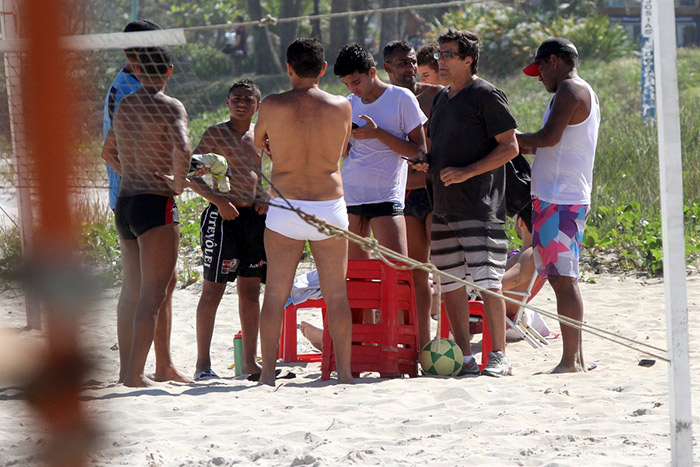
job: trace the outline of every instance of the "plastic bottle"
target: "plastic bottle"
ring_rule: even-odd
[[[238,330],[240,331],[235,335],[233,339],[234,355],[234,366],[235,376],[240,376],[242,372],[243,359],[242,340],[242,331]]]

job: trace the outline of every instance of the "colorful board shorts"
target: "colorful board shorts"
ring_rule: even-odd
[[[218,209],[214,204],[210,204],[205,210],[201,217],[200,238],[203,257],[203,276],[205,280],[217,283],[224,283],[235,280],[238,276],[245,277],[259,278],[265,283],[266,271],[266,258],[264,244],[265,215],[257,213],[253,207],[237,208],[239,216],[231,220],[223,220],[220,215]]]
[[[579,270],[579,261],[586,220],[590,211],[590,205],[560,205],[548,202],[535,198],[533,202],[532,220],[533,232],[533,247],[535,264],[538,274],[545,278],[550,275],[564,276],[577,278]]]
[[[172,224],[179,224],[179,213],[173,197],[153,194],[142,194],[138,195],[118,197],[115,208],[115,220],[116,228],[119,238],[127,240],[133,240],[154,228]]]
[[[287,202],[294,208],[308,214],[314,215],[329,224],[346,230],[349,224],[346,204],[343,197],[331,200],[315,201],[291,199],[284,199],[273,197],[270,201],[270,206],[267,214],[266,227],[270,230],[292,239],[304,241],[320,241],[333,238],[321,232],[313,225],[305,221],[294,211],[279,206],[287,206]]]
[[[440,270],[488,289],[500,289],[503,276],[505,271],[508,242],[503,224],[475,220],[453,221],[448,221],[434,214],[431,229],[431,261]],[[464,284],[440,276],[442,292],[449,292],[460,289]]]

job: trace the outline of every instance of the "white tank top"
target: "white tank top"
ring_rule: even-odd
[[[591,110],[588,116],[583,122],[566,127],[559,142],[553,147],[537,148],[532,170],[532,180],[531,191],[532,195],[547,202],[558,204],[590,204],[591,200],[592,180],[592,174],[601,116],[599,104],[595,94],[590,85],[580,78],[573,78],[578,82],[583,83],[589,91],[591,103]],[[543,127],[549,116],[552,102],[551,99],[543,118]]]

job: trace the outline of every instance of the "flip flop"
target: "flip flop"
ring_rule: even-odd
[[[597,363],[593,362],[589,362],[587,365],[587,371],[591,371],[596,369],[598,367]]]
[[[292,372],[291,371],[282,376],[279,376],[282,370],[280,369],[276,369],[275,373],[277,378],[275,379],[292,379],[296,378],[296,374]],[[253,373],[248,376],[246,380],[256,382],[260,380],[261,373]]]
[[[194,376],[194,380],[197,381],[201,381],[215,378],[219,378],[219,377],[213,370],[209,369],[205,370],[203,370],[195,372]]]

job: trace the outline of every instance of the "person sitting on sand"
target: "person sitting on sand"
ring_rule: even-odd
[[[515,299],[520,300],[520,296],[506,293],[510,291],[526,291],[532,277],[535,273],[535,265],[532,244],[532,226],[531,222],[532,204],[530,203],[515,216],[514,220],[516,233],[522,241],[522,248],[514,255],[509,258],[506,265],[506,269],[502,283],[502,289],[505,296]],[[303,320],[300,325],[300,331],[309,342],[318,350],[322,350],[323,329]],[[513,320],[520,306],[506,301],[506,315]],[[539,292],[546,281],[539,276],[530,292],[532,299]]]

